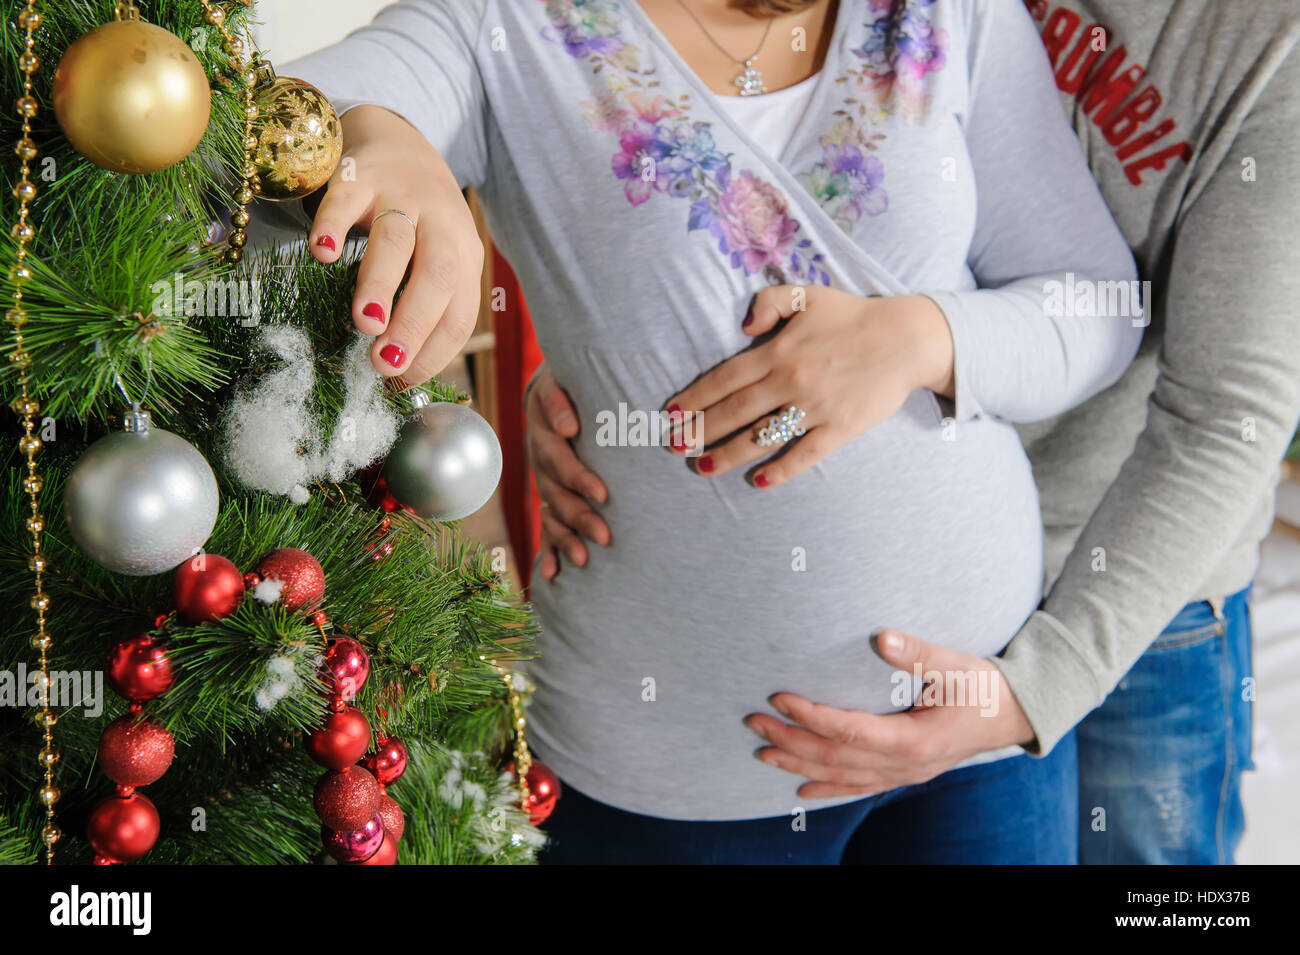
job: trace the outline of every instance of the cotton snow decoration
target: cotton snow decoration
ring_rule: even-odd
[[[251,488],[289,497],[294,504],[305,504],[310,498],[309,486],[324,481],[339,482],[385,455],[396,439],[401,417],[383,400],[382,378],[371,366],[368,353],[372,339],[357,333],[343,358],[344,405],[327,442],[310,406],[316,374],[315,361],[309,338],[301,328],[276,324],[263,329],[255,345],[274,354],[281,364],[258,381],[243,385],[226,410],[222,437],[223,453],[228,465],[242,483]]]

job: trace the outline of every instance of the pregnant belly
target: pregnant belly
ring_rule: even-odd
[[[638,791],[653,789],[664,774],[679,781],[667,798],[676,799],[683,774],[698,783],[701,799],[728,774],[749,776],[769,770],[749,755],[758,741],[741,724],[776,691],[794,692],[826,704],[883,713],[900,709],[899,682],[871,649],[869,635],[886,625],[982,657],[1001,649],[1037,605],[1041,592],[1041,524],[1030,470],[1013,429],[990,421],[961,425],[954,440],[944,440],[932,399],[919,393],[890,421],[832,454],[813,471],[770,491],[755,490],[738,471],[711,480],[689,473],[682,460],[659,448],[601,448],[589,439],[579,451],[611,488],[605,512],[615,539],[610,549],[594,548],[587,568],[566,567],[554,582],[535,582],[532,593],[542,626],[541,657],[532,667],[536,691],[533,721],[554,757],[597,789],[603,784],[589,777],[619,767],[617,789],[635,779]],[[689,758],[678,751],[703,739],[715,741]],[[674,815],[653,798],[636,811]]]

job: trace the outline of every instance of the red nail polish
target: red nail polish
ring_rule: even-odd
[[[670,419],[681,415],[681,410],[680,405],[674,403],[665,410]]]
[[[328,249],[331,251],[336,251],[336,246],[335,241],[332,236],[323,233],[317,240],[317,245]]]
[[[742,327],[748,327],[753,321],[754,316],[753,316],[752,311],[747,314],[745,318],[742,322]]]
[[[675,451],[682,451],[686,450],[686,444],[683,432],[678,432],[673,434],[670,440],[670,447]]]
[[[370,302],[362,310],[363,315],[381,322],[385,322],[385,313],[383,307],[379,304],[375,302]]]
[[[381,357],[388,363],[395,368],[400,367],[404,361],[405,355],[404,349],[398,345],[391,343],[384,346],[380,352]]]
[[[710,455],[706,455],[697,459],[697,466],[698,470],[704,473],[711,473],[715,470],[716,464],[714,460]]]
[[[754,477],[754,482],[758,488],[763,488],[767,487],[771,484],[765,473],[760,473]]]

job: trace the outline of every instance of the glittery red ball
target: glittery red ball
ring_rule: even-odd
[[[175,605],[182,616],[192,624],[220,619],[233,613],[242,599],[246,586],[244,578],[234,563],[221,555],[203,554],[186,561],[176,569],[173,579],[173,594]]]
[[[109,778],[120,785],[133,787],[147,785],[162,777],[170,766],[174,755],[174,738],[162,724],[128,714],[110,723],[102,733],[98,747],[98,756],[102,769]]]
[[[359,642],[348,637],[335,637],[328,642],[324,660],[323,679],[335,694],[345,700],[353,699],[365,683],[369,675],[370,665],[368,654]]]
[[[370,865],[381,866],[396,865],[398,853],[398,841],[386,832],[382,845],[373,855],[361,862],[347,863],[353,865]]]
[[[148,798],[137,792],[126,797],[110,796],[102,800],[92,809],[87,824],[87,837],[98,855],[117,862],[132,862],[146,854],[156,842],[160,829],[160,820],[156,809]]]
[[[529,789],[528,805],[532,824],[539,825],[551,815],[561,795],[561,785],[559,779],[551,769],[534,758],[526,778]],[[511,774],[515,774],[515,765],[512,761],[505,769]]]
[[[257,571],[264,580],[277,580],[283,583],[280,599],[289,611],[303,607],[312,611],[325,594],[325,578],[321,564],[310,554],[297,548],[282,548],[269,554],[258,564]]]
[[[404,834],[405,823],[404,814],[398,803],[385,793],[380,799],[379,814],[382,818],[385,829],[394,840],[400,840]]]
[[[370,741],[370,726],[364,714],[354,707],[347,707],[340,711],[328,713],[321,727],[311,733],[306,740],[306,749],[313,760],[324,767],[337,771],[352,765],[364,756]]]
[[[401,741],[394,737],[381,737],[374,752],[366,755],[363,765],[374,775],[381,784],[387,786],[398,780],[405,771],[408,760],[407,749]]]
[[[358,829],[347,831],[337,831],[322,827],[321,832],[323,846],[328,854],[340,862],[360,862],[374,855],[379,850],[385,837],[385,827],[380,813],[376,813],[367,823]]]
[[[378,783],[370,772],[359,766],[352,766],[337,772],[328,772],[322,775],[316,784],[313,803],[316,813],[326,827],[335,830],[354,830],[360,828],[378,812],[381,792]]]
[[[122,641],[110,652],[106,665],[106,676],[110,685],[118,694],[131,701],[147,701],[164,693],[173,684],[174,676],[164,648],[149,634],[141,634]]]

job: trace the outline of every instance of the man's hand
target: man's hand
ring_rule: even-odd
[[[544,365],[533,385],[526,406],[526,449],[542,503],[541,561],[540,572],[545,580],[552,580],[560,571],[559,553],[564,553],[577,567],[585,566],[589,553],[579,534],[602,546],[608,546],[611,540],[609,527],[590,505],[591,500],[602,503],[608,499],[608,490],[600,478],[583,465],[569,441],[579,433],[579,422],[570,398]]]
[[[900,714],[878,715],[820,705],[786,692],[773,695],[771,705],[790,719],[791,724],[761,713],[746,718],[747,727],[772,744],[757,752],[761,761],[809,779],[797,792],[804,799],[878,793],[900,786],[924,783],[974,755],[1012,745],[1026,745],[1034,739],[1033,730],[997,667],[988,660],[945,649],[894,631],[884,631],[877,640],[878,652],[888,663],[911,674],[918,663],[926,686],[916,707]],[[968,691],[981,685],[989,688],[982,706],[978,692],[968,693],[963,705],[949,695],[959,680]]]

